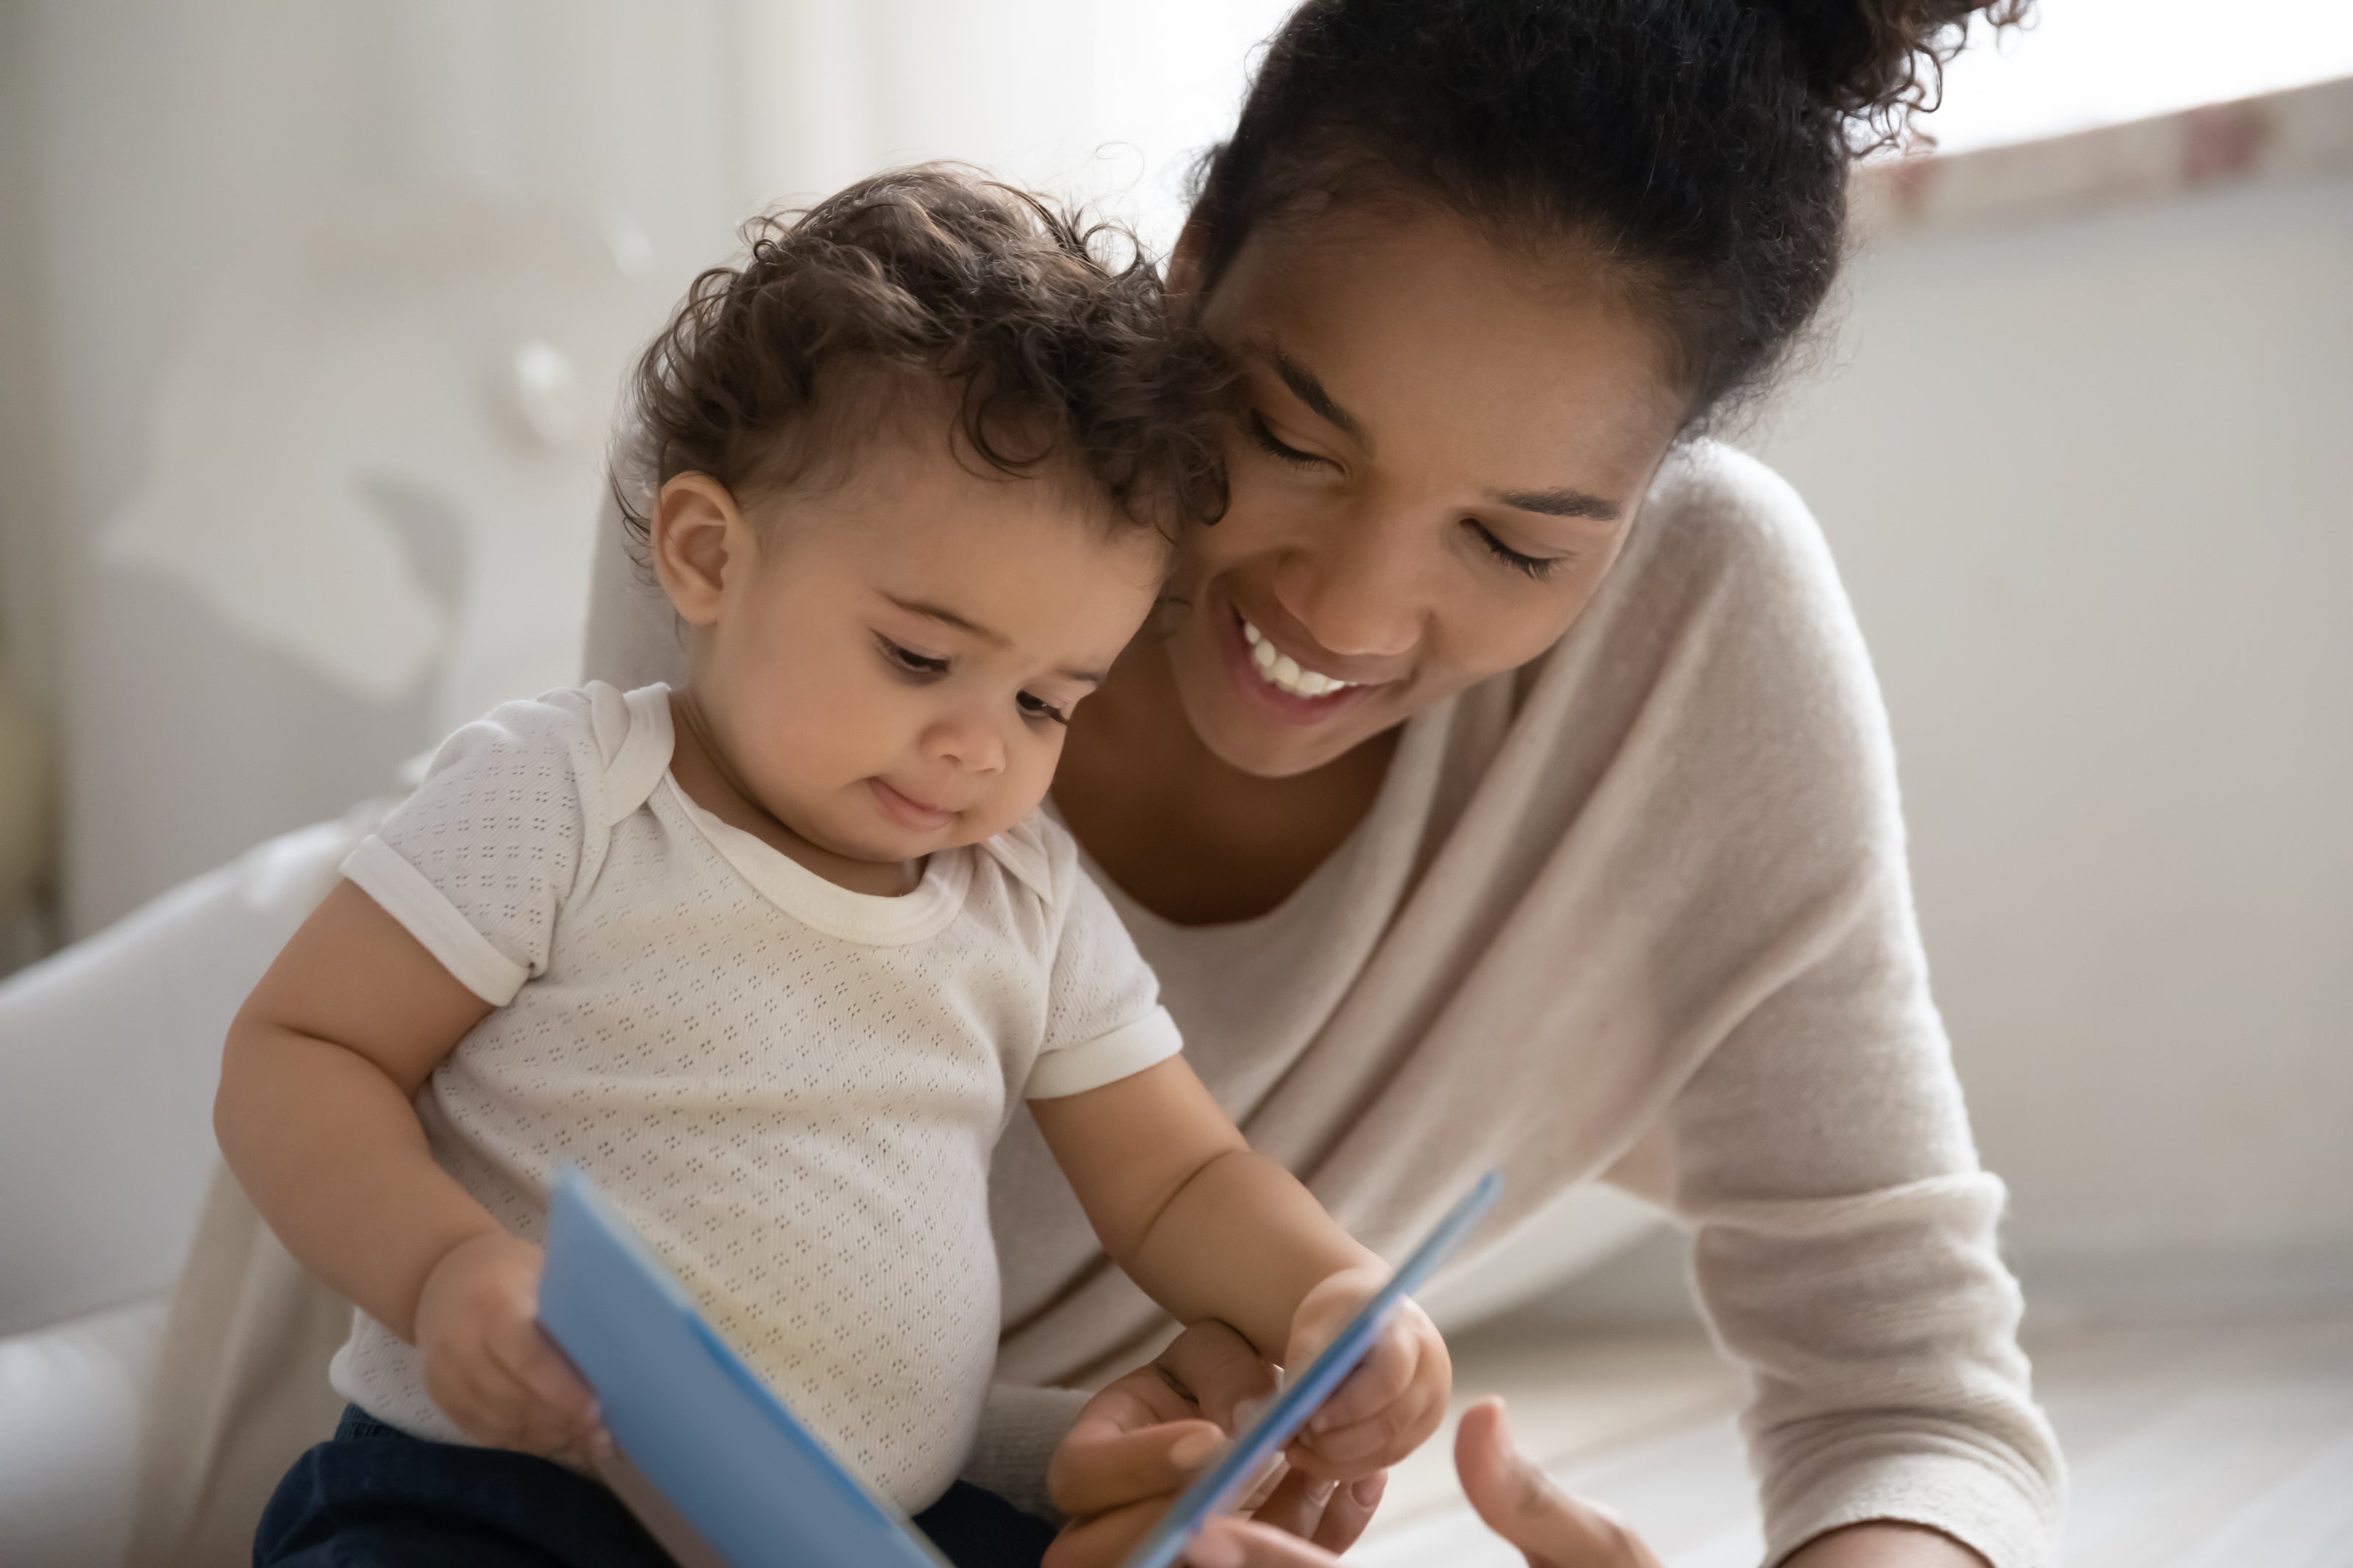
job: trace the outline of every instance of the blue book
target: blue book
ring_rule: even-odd
[[[684,1568],[951,1568],[916,1526],[846,1468],[714,1331],[625,1219],[575,1169],[565,1169],[552,1194],[538,1321],[596,1394],[619,1458],[600,1467],[606,1479]],[[1168,1568],[1204,1523],[1237,1500],[1255,1472],[1293,1437],[1370,1349],[1389,1313],[1450,1255],[1501,1194],[1501,1174],[1491,1172],[1450,1212],[1309,1367],[1298,1375],[1130,1554],[1122,1568]]]
[[[946,1560],[895,1507],[871,1491],[815,1437],[714,1331],[622,1215],[577,1170],[566,1168],[554,1186],[538,1311],[540,1324],[594,1391],[622,1462],[605,1477],[667,1549],[689,1568],[951,1568]]]

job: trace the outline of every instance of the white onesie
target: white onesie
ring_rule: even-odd
[[[466,986],[496,1007],[429,1077],[416,1103],[436,1160],[513,1234],[541,1240],[551,1176],[574,1163],[618,1205],[723,1335],[846,1461],[911,1513],[934,1501],[955,1477],[972,1441],[997,1349],[1000,1294],[986,1198],[991,1152],[1018,1100],[1075,1094],[1144,1069],[1180,1048],[1152,974],[1061,829],[1039,816],[985,845],[932,856],[917,889],[894,899],[845,890],[694,805],[668,775],[673,731],[664,687],[626,694],[600,683],[500,708],[445,743],[422,784],[343,868]],[[425,1394],[420,1353],[362,1313],[332,1366],[334,1389],[378,1418],[427,1439],[466,1440]]]

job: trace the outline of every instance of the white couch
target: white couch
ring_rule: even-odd
[[[159,1351],[165,1296],[180,1266],[216,1157],[209,1114],[220,1041],[236,1009],[284,941],[326,889],[366,817],[358,815],[276,838],[226,867],[179,887],[108,930],[0,984],[0,1563],[23,1568],[114,1568],[126,1543],[140,1414]]]

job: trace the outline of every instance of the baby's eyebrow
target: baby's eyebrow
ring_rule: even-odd
[[[882,596],[895,606],[976,636],[998,647],[1011,647],[1011,640],[1003,635],[938,605],[886,593]],[[1108,677],[1103,670],[1065,669],[1059,672],[1062,679],[1099,688]]]
[[[1010,639],[1000,633],[974,622],[952,610],[925,601],[909,599],[886,593],[882,596],[900,608],[966,632],[999,647],[1010,647]]]

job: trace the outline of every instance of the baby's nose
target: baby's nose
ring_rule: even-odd
[[[993,773],[1004,771],[1007,753],[1004,740],[997,726],[977,715],[961,715],[934,727],[931,737],[931,753],[966,773]]]

